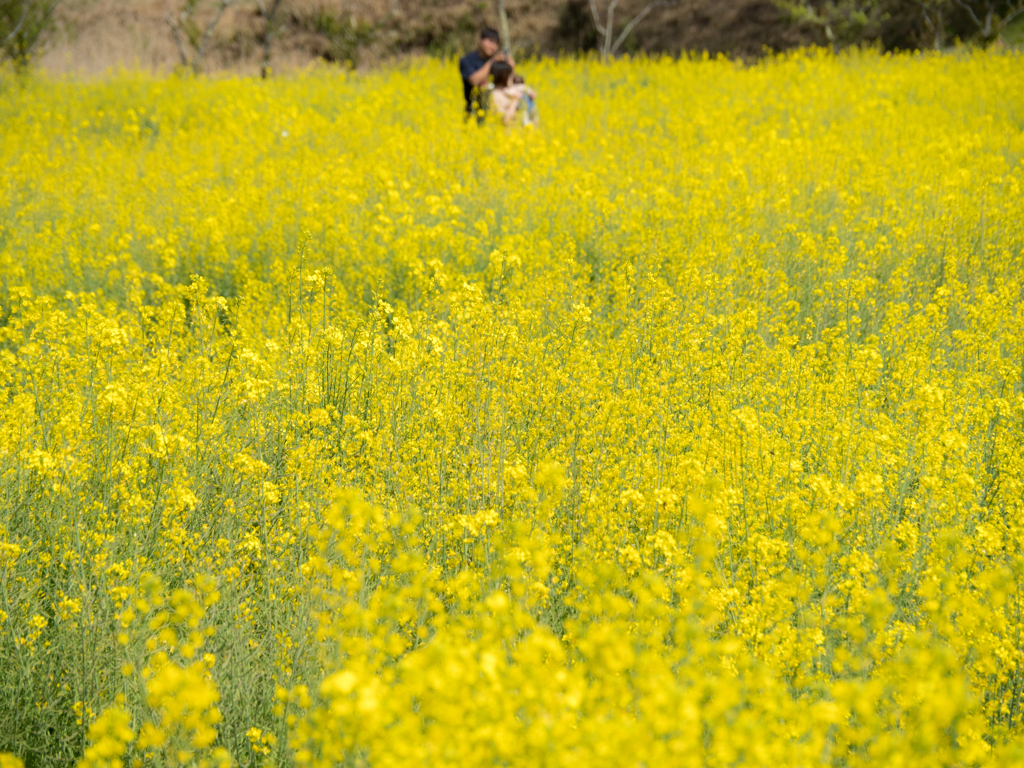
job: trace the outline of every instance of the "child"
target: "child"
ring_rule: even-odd
[[[540,121],[535,101],[536,99],[536,93],[533,89],[526,85],[523,76],[513,72],[513,87],[517,89],[521,95],[520,105],[519,109],[524,112],[523,119],[524,125],[528,126],[536,124]]]
[[[491,73],[494,85],[490,99],[491,109],[501,117],[505,125],[511,125],[519,108],[523,95],[512,83],[513,67],[504,62],[498,61],[491,66]]]

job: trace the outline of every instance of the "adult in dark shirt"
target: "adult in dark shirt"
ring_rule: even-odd
[[[477,49],[468,53],[459,60],[460,73],[463,81],[467,120],[475,114],[479,123],[483,121],[487,107],[485,86],[489,78],[491,65],[496,61],[506,61],[514,66],[514,62],[504,53],[500,51],[499,35],[497,31],[491,28],[484,28],[480,33]]]

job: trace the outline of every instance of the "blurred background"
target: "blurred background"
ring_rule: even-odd
[[[719,53],[746,60],[799,46],[871,45],[888,50],[945,48],[956,44],[1018,46],[1024,39],[1024,0],[617,0],[0,0],[0,38],[3,58],[57,72],[100,73],[119,66],[167,72],[177,67],[251,74],[327,61],[358,68],[372,67],[390,58],[421,54],[450,56],[474,47],[477,32],[484,24],[501,30],[506,46],[522,57],[573,55],[584,51],[599,55]]]

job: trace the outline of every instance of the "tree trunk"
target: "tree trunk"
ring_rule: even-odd
[[[276,35],[277,31],[276,22],[276,16],[282,0],[274,0],[268,10],[262,2],[259,6],[264,15],[265,24],[263,44],[263,56],[261,64],[261,78],[265,79],[269,76],[271,56],[272,52],[271,48],[273,39]]]
[[[607,10],[607,19],[605,25],[605,38],[602,50],[602,60],[607,61],[611,53],[612,37],[614,26],[614,13],[618,0],[613,0],[609,4]]]
[[[511,53],[511,43],[507,13],[504,0],[496,0],[496,7],[499,24],[499,32],[501,39],[501,43],[502,47],[507,53]]]

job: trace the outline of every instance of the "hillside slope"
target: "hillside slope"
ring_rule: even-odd
[[[317,59],[342,60],[367,65],[393,55],[413,53],[456,53],[472,45],[477,28],[495,22],[492,3],[479,0],[283,0],[284,29],[273,41],[273,65],[279,68],[300,66]],[[120,65],[166,72],[180,62],[166,18],[180,8],[182,0],[89,0],[64,12],[67,30],[40,59],[47,71],[95,74]],[[671,6],[657,9],[635,28],[623,49],[671,52],[694,51],[722,52],[744,57],[759,56],[765,48],[778,50],[814,40],[806,31],[791,27],[770,0],[683,0]],[[587,0],[507,0],[513,46],[519,52],[546,55],[592,48],[597,38]],[[229,10],[218,23],[206,62],[206,69],[250,73],[258,70],[264,25],[254,2],[244,2]],[[646,4],[643,0],[624,0],[617,11],[617,29]]]

